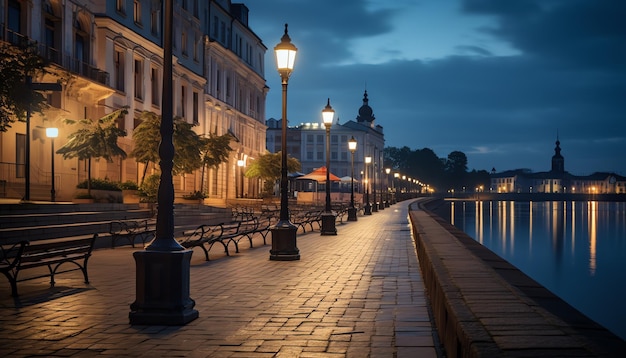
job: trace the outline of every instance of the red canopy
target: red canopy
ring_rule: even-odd
[[[324,166],[317,169],[312,172],[300,177],[296,178],[298,180],[303,179],[314,180],[318,182],[325,182],[326,178],[327,168]],[[329,173],[329,177],[331,181],[340,181],[341,179],[335,175],[331,173]]]

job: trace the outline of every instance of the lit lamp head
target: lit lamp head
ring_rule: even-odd
[[[284,34],[281,39],[281,42],[274,47],[275,54],[278,71],[282,79],[288,79],[294,67],[297,52],[297,48],[292,44],[290,38],[288,34],[288,24],[285,24],[285,30]]]
[[[365,159],[365,164],[370,164],[372,160],[372,157],[370,156],[366,156]]]
[[[399,178],[400,176],[400,174],[396,172],[395,174],[394,172],[394,178]]]
[[[322,114],[323,122],[326,128],[330,130],[331,124],[332,126],[335,111],[334,111],[330,105],[330,103],[329,98],[326,107],[322,110]]]
[[[58,136],[58,128],[50,127],[52,128],[46,128],[46,136],[49,138],[57,138]]]
[[[349,151],[353,153],[356,151],[357,147],[357,143],[356,139],[352,136],[350,140],[348,142],[348,147]]]
[[[239,167],[243,167],[244,165],[244,160],[241,160],[241,159],[237,161],[237,166]]]
[[[386,168],[385,171],[386,174],[389,175],[391,171],[391,169],[390,168]]]

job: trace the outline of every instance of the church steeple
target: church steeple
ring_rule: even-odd
[[[372,108],[368,105],[369,100],[368,99],[367,91],[365,90],[364,94],[363,103],[359,110],[359,114],[356,119],[357,119],[357,122],[361,123],[366,122],[372,125],[372,124],[375,119]]]
[[[565,172],[564,167],[564,158],[561,154],[560,141],[559,142],[558,132],[557,135],[557,139],[555,143],[556,145],[555,149],[555,153],[552,158],[552,166],[551,171],[555,173],[561,173],[561,174]]]

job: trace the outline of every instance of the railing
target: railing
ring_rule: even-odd
[[[37,43],[37,50],[38,54],[48,61],[56,64],[70,71],[104,85],[109,86],[109,73],[101,70],[81,60],[68,55],[63,57],[59,51],[42,43]],[[17,46],[23,46],[33,42],[28,37],[2,26],[2,31],[0,31],[0,39]]]

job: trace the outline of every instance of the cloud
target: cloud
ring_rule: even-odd
[[[254,26],[270,49],[279,41],[283,22],[289,22],[292,40],[300,50],[295,70],[289,82],[289,119],[295,123],[317,121],[328,96],[342,122],[355,119],[366,87],[377,124],[383,125],[388,146],[432,149],[442,158],[455,149],[468,153],[469,168],[490,170],[494,166],[499,170],[522,167],[548,171],[558,130],[568,171],[579,174],[597,170],[617,171],[626,176],[626,163],[622,157],[626,147],[626,23],[626,2],[618,0],[589,1],[585,0],[459,0],[456,14],[435,17],[448,20],[450,28],[470,17],[484,19],[473,31],[488,35],[494,42],[476,43],[472,32],[467,35],[468,42],[448,44],[450,54],[427,60],[406,57],[404,48],[412,47],[419,50],[425,43],[414,43],[410,28],[398,33],[394,22],[401,14],[405,17],[412,12],[438,9],[411,2],[394,2],[394,8],[362,1],[332,2],[284,1],[270,0],[256,6],[250,4],[250,19],[257,18]],[[280,116],[280,83],[272,61],[267,60],[266,78],[271,89],[268,96],[267,117]],[[371,45],[378,53],[367,54],[368,58],[379,58],[376,64],[358,61],[359,52],[349,45],[356,40],[366,44],[385,34],[396,40]],[[505,55],[491,50],[503,42],[518,50]],[[271,31],[262,30],[271,23]]]

